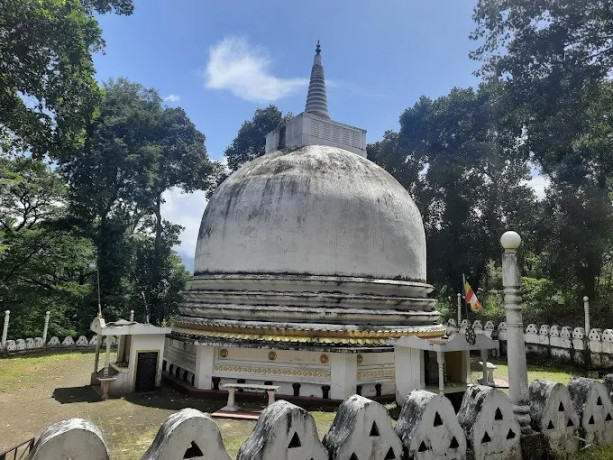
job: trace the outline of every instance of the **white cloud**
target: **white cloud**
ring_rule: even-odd
[[[179,95],[174,94],[170,94],[167,96],[163,98],[164,102],[175,103],[179,101],[181,99]]]
[[[250,45],[244,38],[234,37],[228,37],[209,48],[209,60],[204,74],[205,80],[205,87],[209,89],[228,90],[237,97],[254,102],[274,102],[292,93],[308,84],[308,80],[301,78],[279,78],[270,74],[270,68],[271,61],[267,51],[262,47]]]
[[[173,249],[180,253],[187,254],[190,258],[194,256],[197,237],[202,216],[207,203],[205,192],[200,191],[198,192],[182,194],[179,189],[174,188],[165,192],[163,196],[165,202],[162,206],[162,214],[163,218],[185,227],[180,236],[181,243]]]

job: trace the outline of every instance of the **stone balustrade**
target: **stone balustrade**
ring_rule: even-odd
[[[11,340],[7,340],[4,347],[0,346],[0,350],[10,353],[17,353],[45,349],[52,349],[95,348],[98,340],[96,336],[89,339],[81,334],[76,341],[71,336],[67,336],[62,340],[56,336],[52,336],[45,344],[41,337]],[[112,346],[116,346],[117,342],[115,338],[111,336]],[[104,337],[102,340],[102,346],[106,346],[106,341]]]
[[[613,367],[613,329],[606,329],[592,328],[587,334],[583,327],[575,327],[555,325],[545,325],[528,324],[524,330],[524,339],[528,353],[542,356],[580,365],[588,364],[592,367],[599,368],[608,368]],[[479,321],[475,321],[473,325],[476,333],[481,332],[490,336],[494,335],[500,342],[501,348],[498,352],[505,356],[506,353],[506,323],[502,322],[497,325],[488,320],[484,325]],[[447,333],[459,332],[466,327],[466,320],[463,320],[459,329],[456,320],[450,319],[447,323]]]
[[[530,385],[530,411],[535,434],[530,434],[526,444],[506,393],[484,386],[469,386],[457,416],[446,397],[422,390],[413,391],[406,397],[398,422],[393,428],[385,407],[356,394],[342,403],[328,432],[320,442],[314,418],[305,410],[285,401],[277,401],[264,410],[250,435],[239,449],[238,459],[310,459],[389,460],[412,459],[419,460],[444,458],[462,460],[470,457],[477,460],[530,458],[534,451],[530,451],[535,436],[544,441],[540,445],[551,455],[572,455],[586,443],[596,445],[613,444],[613,374],[605,377],[604,383],[593,379],[573,378],[568,386],[537,379]],[[142,459],[167,458],[203,458],[230,459],[218,428],[209,416],[194,409],[185,409],[168,417]],[[36,443],[28,459],[70,458],[74,460],[109,459],[108,449],[99,430],[90,422],[78,418],[53,424],[45,430]]]

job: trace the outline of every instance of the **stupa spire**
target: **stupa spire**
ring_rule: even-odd
[[[328,119],[330,118],[328,113],[325,80],[323,67],[321,57],[321,47],[318,39],[311,74],[308,92],[305,112],[314,114]]]

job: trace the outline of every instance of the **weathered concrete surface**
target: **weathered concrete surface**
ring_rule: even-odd
[[[195,409],[187,408],[169,416],[159,430],[152,444],[141,460],[177,459],[190,458],[200,458],[214,460],[230,460],[222,440],[221,434],[218,427],[210,417]]]
[[[327,146],[306,146],[301,148],[281,151],[262,156],[244,165],[221,185],[207,205],[200,228],[195,257],[195,274],[206,273],[267,273],[328,275],[425,281],[426,273],[425,235],[421,216],[409,193],[388,173],[367,159],[341,149]]]
[[[572,402],[569,391],[563,384],[538,379],[531,382],[529,390],[532,428],[543,434],[549,452],[562,456],[575,453],[579,448],[578,430],[580,425],[579,417]]]
[[[459,423],[450,400],[444,396],[422,390],[416,390],[411,392],[405,401],[395,428],[396,433],[401,439],[408,457],[417,460],[434,460],[442,458],[461,460],[465,460],[467,446],[465,434]]]
[[[74,418],[52,424],[43,432],[28,456],[27,460],[108,460],[109,456],[107,447],[98,428],[90,422],[82,419]]]
[[[387,411],[381,404],[358,395],[353,395],[344,401],[339,407],[331,428],[323,439],[323,444],[328,450],[330,460],[343,460],[352,458],[352,454],[359,459],[383,460],[402,459],[402,444],[392,427]]]
[[[328,453],[319,439],[314,419],[307,411],[286,401],[277,401],[262,412],[255,427],[250,435],[241,447],[236,460],[303,460],[307,459],[318,460],[328,460]]]
[[[575,377],[570,380],[568,387],[575,408],[579,415],[581,423],[581,433],[586,442],[600,445],[609,444],[613,444],[613,404],[609,397],[606,387],[598,380],[580,377]]]
[[[475,460],[510,459],[522,460],[520,441],[521,429],[516,419],[508,397],[500,391],[490,387],[477,385],[468,388],[464,396],[458,415],[458,420],[465,432],[468,445],[473,450]]]
[[[603,382],[608,393],[610,401],[613,403],[613,374],[609,374],[604,377],[604,378]]]

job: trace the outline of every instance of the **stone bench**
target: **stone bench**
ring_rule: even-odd
[[[280,386],[272,385],[249,384],[237,383],[226,383],[221,386],[228,391],[228,398],[227,405],[220,410],[223,411],[235,412],[241,409],[236,405],[235,398],[236,391],[239,389],[257,391],[266,391],[268,394],[268,405],[269,405],[275,402],[275,394],[280,388]]]
[[[485,380],[483,377],[479,379],[478,380],[479,384],[489,386],[495,386],[494,375],[493,377],[494,371],[496,368],[497,370],[497,366],[490,362],[487,362],[486,365],[487,371],[486,369],[486,373]],[[480,360],[479,365],[483,367],[483,364]]]

